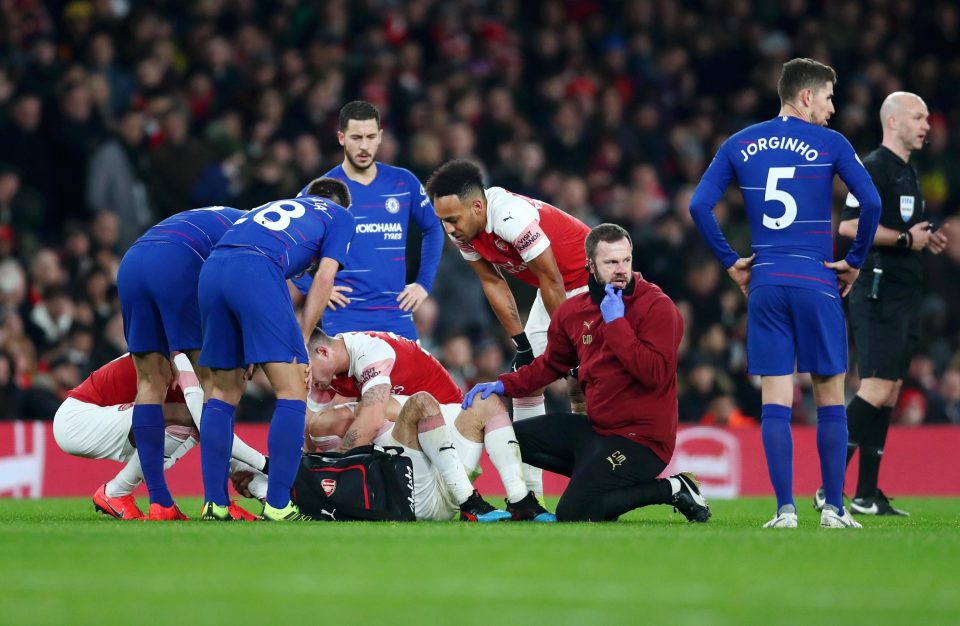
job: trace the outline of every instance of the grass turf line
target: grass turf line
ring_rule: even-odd
[[[607,524],[325,523],[306,524],[124,523],[98,517],[88,499],[0,501],[0,624],[184,623],[236,621],[366,623],[547,624],[652,623],[689,624],[810,623],[815,620],[845,618],[857,623],[957,623],[960,619],[960,594],[956,593],[956,563],[960,562],[960,499],[911,499],[896,502],[914,514],[908,518],[861,518],[867,528],[859,532],[819,529],[819,516],[802,500],[797,531],[759,529],[772,514],[772,498],[712,502],[714,517],[707,525],[688,524],[668,507],[652,507]],[[199,500],[179,500],[187,515],[198,515]]]

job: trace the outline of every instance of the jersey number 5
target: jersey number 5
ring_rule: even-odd
[[[785,206],[782,216],[774,218],[764,213],[762,222],[765,227],[775,230],[787,228],[794,222],[797,216],[797,205],[793,195],[777,188],[777,184],[780,179],[793,179],[796,167],[773,167],[769,169],[765,190],[764,200],[780,202]]]
[[[260,208],[255,210],[255,212],[252,216],[253,221],[273,231],[281,231],[286,229],[290,224],[291,219],[297,218],[303,216],[306,212],[305,207],[299,203],[286,201],[276,201],[264,205]],[[239,224],[247,220],[248,215],[239,219],[235,224]]]

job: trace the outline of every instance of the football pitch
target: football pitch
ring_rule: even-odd
[[[772,498],[711,502],[714,517],[708,524],[689,524],[667,507],[653,507],[608,524],[326,523],[300,524],[115,522],[96,515],[89,499],[0,500],[0,624],[240,623],[399,624],[791,624],[840,623],[960,624],[960,499],[910,498],[896,502],[914,514],[906,518],[863,518],[863,531],[822,529],[808,499],[799,500],[799,530],[761,530],[759,526],[772,515]],[[199,511],[199,500],[179,500],[188,516]]]

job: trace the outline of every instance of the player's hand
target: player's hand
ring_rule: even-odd
[[[935,232],[931,233],[927,245],[927,250],[936,255],[942,253],[948,242],[948,235],[947,231],[950,225],[945,223]]]
[[[504,395],[505,393],[503,382],[499,381],[484,383],[478,383],[467,393],[461,406],[464,410],[469,409],[472,405],[476,396],[479,394],[482,399],[487,399],[491,394]]]
[[[847,296],[860,273],[859,269],[852,267],[844,260],[833,262],[824,262],[825,266],[835,271],[837,275],[841,297]]]
[[[908,230],[913,238],[912,241],[911,250],[919,251],[924,249],[927,245],[932,235],[929,229],[929,221],[924,221],[916,224]]]
[[[344,285],[334,285],[331,292],[327,307],[331,310],[336,310],[337,306],[344,308],[352,301],[343,294],[353,292],[353,289]]]
[[[623,300],[622,290],[615,289],[610,283],[605,286],[605,296],[600,304],[600,308],[604,322],[608,324],[624,316],[625,306]]]
[[[255,475],[250,471],[241,470],[234,472],[231,476],[231,481],[236,492],[240,495],[247,498],[252,498],[254,497],[249,490],[249,486]]]
[[[737,284],[744,296],[748,296],[748,290],[752,269],[752,265],[757,254],[756,253],[746,258],[740,258],[731,266],[726,271]]]
[[[532,347],[525,333],[523,332],[511,337],[516,346],[516,351],[511,366],[511,371],[515,371],[533,362],[534,358]]]
[[[406,311],[416,312],[419,307],[428,296],[427,291],[419,283],[412,283],[407,285],[404,289],[397,297],[401,310]]]
[[[251,381],[255,373],[257,365],[255,364],[249,364],[244,371],[243,376],[244,381]]]

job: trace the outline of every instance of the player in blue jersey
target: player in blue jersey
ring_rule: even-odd
[[[201,460],[205,495],[202,518],[229,521],[227,483],[235,409],[243,392],[245,367],[249,364],[260,364],[278,397],[268,435],[270,466],[267,497],[262,520],[307,520],[291,502],[290,491],[299,465],[303,442],[308,370],[306,343],[329,301],[335,274],[345,261],[356,223],[345,207],[350,204],[349,190],[341,181],[322,177],[312,182],[303,197],[270,202],[250,211],[223,236],[200,271],[199,297],[203,337],[200,364],[212,369],[212,379],[201,423]],[[298,323],[285,281],[315,268],[316,272]]]
[[[237,209],[225,207],[206,207],[182,212],[167,218],[144,233],[128,250],[120,263],[117,281],[126,341],[137,371],[137,393],[132,418],[132,428],[150,500],[148,519],[177,520],[186,518],[175,504],[167,487],[163,472],[164,458],[164,429],[163,404],[173,373],[169,358],[172,351],[184,352],[193,363],[204,389],[209,381],[210,371],[196,366],[201,345],[201,327],[197,290],[198,276],[206,258],[225,232],[246,213]]]
[[[408,170],[380,163],[375,160],[382,136],[379,112],[371,103],[354,100],[340,110],[338,139],[344,150],[344,162],[324,175],[345,182],[349,189],[352,201],[350,211],[357,221],[355,239],[343,268],[337,275],[328,310],[323,317],[324,330],[330,335],[351,331],[388,331],[412,340],[418,339],[412,315],[431,291],[443,247],[443,230],[419,180]],[[411,216],[423,233],[418,274],[414,282],[406,285],[406,247]],[[297,286],[303,291],[310,281],[297,281]]]
[[[762,437],[770,476],[777,499],[777,514],[765,527],[797,527],[797,516],[792,491],[792,442],[790,426],[794,370],[812,375],[818,417],[817,444],[827,504],[821,514],[821,527],[860,527],[843,507],[842,496],[847,436],[844,389],[847,354],[846,329],[841,301],[856,279],[877,227],[880,211],[879,193],[848,141],[838,133],[824,128],[834,111],[832,99],[836,75],[833,69],[810,59],[794,59],[784,64],[777,88],[782,106],[777,118],[745,128],[725,141],[696,188],[690,208],[694,223],[748,299],[747,353],[749,373],[762,376]],[[741,188],[751,230],[753,255],[743,259],[728,245],[711,211],[734,178]],[[833,175],[838,174],[862,206],[855,240],[845,259],[834,262],[831,214]]]

